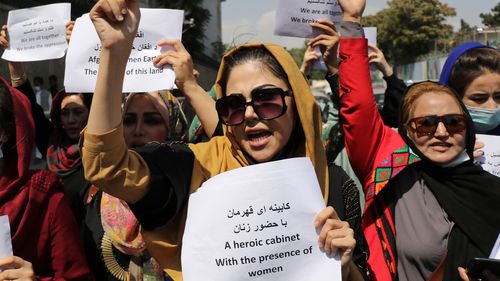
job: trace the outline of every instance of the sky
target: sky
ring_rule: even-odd
[[[275,11],[278,0],[225,0],[222,4],[222,38],[224,43],[228,43],[239,44],[254,41],[260,41],[276,43],[290,48],[303,46],[304,39],[278,36],[273,35]],[[456,9],[457,16],[448,19],[448,23],[452,25],[457,29],[460,25],[460,19],[463,19],[472,26],[482,27],[480,13],[489,13],[498,0],[440,0],[443,2]],[[374,14],[378,11],[387,7],[386,1],[382,0],[367,0],[366,8],[363,15],[370,15]]]

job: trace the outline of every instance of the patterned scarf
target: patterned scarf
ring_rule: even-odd
[[[61,176],[68,175],[81,165],[81,157],[79,151],[78,144],[74,144],[67,147],[55,146],[53,145],[48,148],[47,155],[47,161],[49,170],[50,170]]]
[[[128,271],[130,280],[164,280],[165,277],[164,272],[157,262],[146,252],[146,246],[140,231],[140,224],[128,206],[126,202],[107,194],[103,192],[101,200],[101,222],[106,235],[110,237],[112,245],[120,251],[125,254],[132,256],[131,260],[128,267]]]

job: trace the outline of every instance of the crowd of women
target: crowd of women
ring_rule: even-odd
[[[303,67],[299,68],[284,48],[273,44],[253,43],[239,46],[224,54],[213,89],[215,101],[198,85],[190,55],[179,41],[165,40],[159,44],[174,47],[154,60],[156,66],[172,65],[177,85],[198,116],[207,141],[188,144],[188,123],[176,98],[168,91],[123,94],[122,90],[125,68],[140,19],[139,0],[100,0],[89,13],[101,41],[99,72],[94,93],[66,93],[63,89],[54,97],[49,119],[38,104],[22,63],[8,62],[11,82],[0,78],[0,215],[9,215],[13,256],[0,259],[0,280],[182,280],[181,250],[189,196],[210,178],[230,170],[260,163],[305,156],[311,160],[327,207],[311,219],[318,232],[318,245],[327,253],[340,252],[342,280],[476,280],[466,270],[467,261],[476,257],[488,257],[500,232],[500,180],[473,163],[481,155],[484,144],[476,140],[475,133],[500,135],[500,50],[476,43],[464,43],[451,53],[443,69],[439,82],[425,81],[408,86],[398,79],[380,51],[372,45],[370,57],[361,24],[365,0],[339,0],[343,13],[343,22],[337,26],[325,19],[311,24],[321,34],[309,41],[310,50],[320,46],[328,71],[326,78],[332,89],[331,101],[339,111],[334,126],[323,126],[321,110],[312,94],[305,73],[318,54],[306,54]],[[369,62],[376,63],[388,84],[384,108],[379,112],[373,97],[369,68]],[[49,169],[34,171],[29,169],[34,145],[46,158]],[[1,47],[8,47],[8,30],[4,26],[0,39]],[[485,271],[481,280],[500,280],[492,271]],[[361,195],[351,177],[360,183]]]

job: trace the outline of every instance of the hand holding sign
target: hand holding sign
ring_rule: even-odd
[[[339,39],[340,39],[339,35],[336,31],[334,23],[328,20],[324,19],[320,19],[319,21],[311,24],[312,27],[322,32],[321,34],[310,40],[309,45],[313,47],[319,47],[323,55],[323,59],[330,73],[337,73],[338,69],[337,51]]]
[[[175,75],[175,82],[177,86],[180,90],[184,92],[184,87],[188,85],[197,85],[196,77],[195,77],[193,69],[193,64],[191,56],[188,52],[183,45],[180,40],[163,40],[158,45],[162,47],[173,47],[173,50],[170,50],[156,57],[152,62],[158,67],[162,67],[167,65],[171,65],[174,71]]]
[[[15,256],[8,256],[10,257],[0,258],[0,268],[11,268],[0,272],[0,280],[31,280],[35,277],[33,267],[31,263],[19,257]]]
[[[484,170],[500,178],[500,149],[498,145],[500,142],[500,136],[490,135],[476,134],[477,139],[481,141],[476,141],[474,155],[478,154],[478,158],[475,158],[475,163],[481,165]]]
[[[100,38],[103,48],[121,47],[129,55],[131,47],[136,35],[140,19],[139,0],[118,1],[108,0],[100,0],[92,9],[90,13],[90,17]]]
[[[354,231],[349,227],[349,223],[345,221],[341,221],[333,207],[329,206],[320,211],[315,218],[315,226],[317,229],[321,228],[318,240],[320,247],[324,249],[324,251],[334,256],[339,252],[341,259],[341,264],[344,268],[350,262],[356,242],[354,238]]]
[[[0,32],[0,47],[4,49],[8,48],[9,47],[9,43],[7,27],[6,25],[3,25]]]

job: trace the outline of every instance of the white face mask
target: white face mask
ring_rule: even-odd
[[[465,105],[470,114],[474,124],[475,129],[480,133],[484,133],[490,131],[494,129],[500,125],[500,106],[495,109],[489,109],[469,106]]]

